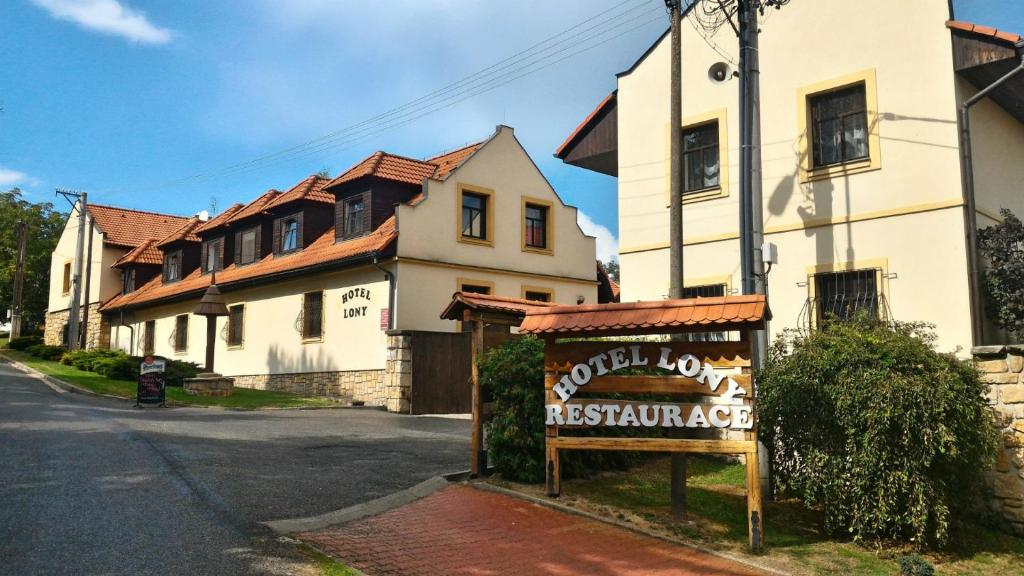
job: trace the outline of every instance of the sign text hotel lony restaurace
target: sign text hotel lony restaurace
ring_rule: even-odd
[[[619,369],[649,366],[651,359],[643,355],[641,345],[619,346],[591,357],[585,362],[576,364],[551,388],[565,404],[546,404],[546,425],[644,427],[685,428],[728,428],[747,430],[753,429],[752,406],[748,404],[697,404],[691,405],[651,404],[610,404],[597,402],[567,403],[580,388],[586,386],[594,376],[602,376]],[[656,366],[691,378],[708,387],[711,393],[717,393],[720,387],[727,386],[720,396],[727,401],[746,395],[746,390],[731,377],[717,372],[711,364],[702,361],[692,354],[684,354],[675,361],[670,360],[673,350],[668,347],[661,347]]]

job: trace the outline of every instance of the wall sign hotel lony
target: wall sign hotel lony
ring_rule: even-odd
[[[751,331],[764,328],[770,314],[764,297],[755,295],[613,304],[542,308],[528,311],[519,331],[545,339],[545,401],[547,492],[552,497],[560,494],[559,450],[619,450],[694,453],[733,454],[745,456],[750,548],[758,550],[762,548],[763,521],[760,490],[754,387],[751,375]],[[738,332],[739,340],[700,342],[673,340],[661,342],[614,341],[614,336],[673,335],[705,332]],[[640,437],[611,437],[573,432],[608,427],[636,428]],[[679,402],[601,398],[600,394],[615,394],[617,398],[628,398],[631,393],[670,398],[682,395]],[[643,430],[651,430],[649,437],[642,437]],[[658,429],[679,430],[670,433]]]

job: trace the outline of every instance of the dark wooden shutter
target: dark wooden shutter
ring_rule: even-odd
[[[223,270],[224,266],[224,256],[225,248],[224,250],[225,238],[223,237],[217,239],[217,256],[218,260],[215,267],[219,270]]]
[[[242,231],[237,231],[234,236],[234,262],[237,266],[241,264],[242,238]]]
[[[255,230],[254,263],[261,260],[265,253],[261,240],[262,225],[256,225]]]
[[[201,248],[201,262],[200,266],[202,275],[206,273],[208,269],[208,253],[210,244],[210,240],[202,243]]]
[[[335,235],[336,241],[344,237],[345,230],[345,202],[342,198],[335,201]]]
[[[295,216],[297,224],[296,244],[296,248],[302,250],[306,245],[306,240],[304,234],[304,211],[300,211]]]
[[[282,237],[282,228],[285,218],[274,219],[272,236],[273,240],[272,251],[275,254],[279,253],[283,250]]]
[[[362,193],[363,207],[363,220],[361,233],[368,233],[371,229],[371,191],[366,191]]]

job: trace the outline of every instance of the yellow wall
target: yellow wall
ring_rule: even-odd
[[[320,274],[296,280],[242,290],[225,292],[224,297],[229,306],[238,303],[246,304],[243,346],[229,349],[226,340],[226,318],[218,318],[215,370],[227,376],[380,369],[384,369],[387,347],[385,331],[380,329],[380,310],[388,306],[388,284],[381,272],[375,268],[366,267],[349,271]],[[205,364],[206,318],[190,315],[188,350],[183,353],[174,352],[172,336],[176,315],[188,313],[196,306],[197,299],[135,312],[131,322],[135,329],[135,354],[141,354],[143,343],[140,338],[146,320],[156,319],[155,353],[170,358]],[[322,341],[304,343],[297,325],[304,293],[324,289],[324,332]],[[129,344],[130,332],[126,327],[117,328],[118,319],[116,315],[111,318],[111,347],[126,348]],[[356,297],[343,304],[343,296],[355,287],[369,290],[370,298]],[[344,318],[344,309],[366,306],[366,316]]]
[[[92,271],[89,299],[83,299],[84,303],[103,302],[119,293],[121,289],[121,274],[119,270],[111,269],[111,265],[127,252],[127,250],[104,246],[102,232],[96,227],[93,234]],[[73,278],[75,267],[74,261],[78,230],[78,217],[73,212],[51,256],[51,262],[48,313],[68,309],[70,305],[70,293],[66,294],[62,293],[64,263],[71,262],[71,273]],[[84,237],[83,251],[88,255],[89,232]],[[84,292],[87,264],[83,262],[83,274],[82,289]],[[87,218],[86,226],[88,230],[90,218]]]
[[[896,319],[934,321],[939,327],[940,347],[970,346],[969,312],[962,221],[956,106],[947,3],[943,0],[920,0],[915,2],[818,0],[776,12],[761,26],[761,72],[763,194],[766,240],[778,244],[780,262],[770,277],[770,299],[775,318],[771,331],[795,325],[807,296],[806,267],[886,259],[891,273],[889,301]],[[665,201],[668,111],[669,42],[666,38],[635,70],[618,78],[619,215],[623,301],[663,298],[668,292],[667,258],[669,216]],[[738,81],[716,85],[707,80],[707,68],[724,58],[685,22],[682,37],[683,69],[683,118],[696,117],[725,107],[729,140],[728,196],[684,204],[686,279],[732,275],[734,288],[739,286],[738,224],[739,142]],[[856,173],[815,180],[801,173],[801,95],[858,74],[874,79],[877,106],[878,164]],[[725,25],[711,41],[735,61],[737,39]]]

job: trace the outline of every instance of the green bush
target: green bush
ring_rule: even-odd
[[[94,370],[98,373],[108,378],[115,380],[137,381],[139,374],[142,359],[134,356],[121,355],[117,357],[105,358],[98,360],[94,365]]]
[[[108,359],[126,358],[128,356],[124,352],[117,350],[98,348],[87,350],[79,350],[67,353],[61,360],[62,364],[69,365],[81,370],[99,372],[94,367],[98,361]]]
[[[934,567],[926,560],[919,555],[915,554],[898,556],[898,561],[900,568],[900,576],[934,576]]]
[[[971,364],[933,350],[934,335],[926,325],[897,323],[890,327],[871,322],[830,322],[825,329],[806,336],[788,331],[774,343],[759,380],[760,432],[771,453],[776,486],[782,491],[824,511],[826,528],[834,534],[847,534],[857,540],[892,540],[909,542],[918,547],[948,543],[951,532],[977,504],[983,472],[991,466],[997,443],[994,417],[986,401],[987,388]]]
[[[1003,219],[1001,223],[979,230],[977,239],[979,251],[987,263],[981,279],[986,299],[986,309],[991,319],[1015,338],[1024,339],[1024,223],[1010,211],[1004,208],[999,211]]]
[[[60,346],[53,346],[42,344],[36,344],[26,348],[24,351],[33,356],[44,360],[59,361],[65,353],[65,349]]]
[[[133,381],[137,380],[143,358],[127,355],[124,351],[98,348],[89,350],[82,350],[66,353],[60,360],[63,364],[75,367],[80,370],[95,372],[111,379]],[[167,359],[165,377],[167,386],[181,386],[184,379],[194,377],[200,370],[197,364]]]
[[[43,341],[41,337],[37,336],[28,336],[11,339],[8,343],[8,348],[19,351],[24,351],[31,346],[40,345]]]
[[[194,378],[201,370],[198,365],[194,363],[175,360],[167,360],[165,376],[165,381],[167,386],[183,386],[183,380],[187,378]],[[136,371],[138,368],[138,364],[136,364]]]
[[[487,425],[487,436],[489,463],[507,479],[525,482],[542,482],[545,477],[545,450],[543,341],[533,337],[512,339],[503,345],[486,351],[480,362],[481,386],[493,401],[493,414]],[[628,468],[650,455],[632,452],[576,451],[560,451],[560,469],[564,478],[577,477],[604,470]],[[647,429],[602,429],[573,432],[578,435],[621,436],[658,436],[662,431]],[[604,398],[614,399],[618,396],[605,393]],[[587,396],[581,392],[579,398]]]

